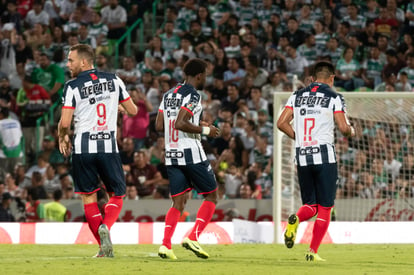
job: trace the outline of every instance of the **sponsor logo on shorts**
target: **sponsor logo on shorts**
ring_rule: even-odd
[[[107,140],[111,139],[111,134],[109,133],[100,132],[95,134],[90,134],[89,139],[92,140]]]
[[[182,158],[184,157],[184,153],[180,151],[166,151],[165,154],[165,158]]]
[[[308,147],[304,148],[301,148],[299,152],[301,156],[302,155],[305,155],[316,154],[320,152],[320,148],[318,147]]]

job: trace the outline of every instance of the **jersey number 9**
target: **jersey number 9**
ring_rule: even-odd
[[[106,108],[105,104],[101,103],[96,106],[96,110],[98,118],[97,124],[100,126],[102,126],[106,124]]]

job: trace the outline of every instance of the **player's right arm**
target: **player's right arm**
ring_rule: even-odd
[[[159,110],[157,114],[155,125],[156,131],[160,132],[164,131],[164,115],[162,110]]]
[[[61,118],[58,124],[59,147],[60,152],[66,157],[70,155],[71,149],[70,141],[69,136],[69,131],[71,124],[72,118],[74,111],[74,109],[70,108],[62,108],[61,117]]]
[[[189,111],[187,109],[181,108],[178,114],[175,124],[175,129],[185,132],[190,133],[197,133],[209,136],[210,137],[216,137],[220,135],[220,130],[214,126],[212,125],[206,126],[202,126],[196,125],[190,122],[191,119],[193,114]]]
[[[59,147],[60,152],[66,157],[70,155],[71,151],[71,146],[69,136],[69,132],[72,120],[76,105],[76,101],[74,99],[74,90],[69,86],[71,85],[66,84],[64,90],[62,100],[63,107],[62,105],[61,117],[58,125]]]
[[[163,96],[160,104],[155,123],[155,127],[156,131],[161,132],[165,131],[164,130],[164,96]]]
[[[287,106],[283,111],[280,116],[277,122],[277,126],[279,130],[280,130],[292,139],[295,139],[295,132],[291,124],[291,122],[293,118],[293,110],[292,108]]]

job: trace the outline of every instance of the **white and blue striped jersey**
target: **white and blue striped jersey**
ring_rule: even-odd
[[[119,77],[112,73],[100,72],[95,69],[81,72],[75,79],[69,81],[65,84],[62,101],[63,101],[63,108],[69,108],[74,109],[74,127],[73,150],[73,154],[96,153],[117,153],[118,149],[116,140],[117,128],[118,106],[121,103],[129,99],[129,95],[123,82]]]
[[[194,87],[188,84],[180,84],[165,93],[158,111],[163,113],[164,121],[165,149],[165,157],[166,165],[182,165],[199,163],[208,160],[201,144],[201,134],[188,133],[175,129],[175,122],[179,112],[182,108],[192,114],[191,123],[199,125],[201,119],[202,113],[201,97]]]
[[[331,163],[336,163],[336,159],[334,141],[334,134],[335,126],[334,113],[339,112],[346,112],[344,98],[339,94],[335,92],[326,84],[314,82],[309,86],[294,92],[289,98],[285,107],[292,109],[294,118],[293,125],[295,131],[296,163],[301,166],[313,165]]]

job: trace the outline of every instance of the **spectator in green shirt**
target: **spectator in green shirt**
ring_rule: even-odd
[[[64,70],[56,64],[52,64],[50,58],[47,54],[41,52],[39,59],[39,63],[40,67],[33,70],[32,75],[32,79],[34,83],[38,84],[44,88],[49,94],[53,103],[57,102],[61,98],[63,90],[63,86],[65,79]]]
[[[45,204],[44,206],[45,216],[45,220],[49,222],[62,222],[66,221],[67,217],[67,211],[66,207],[59,201],[62,199],[62,192],[60,189],[56,189],[53,193],[53,197],[54,201]]]

